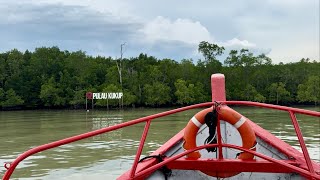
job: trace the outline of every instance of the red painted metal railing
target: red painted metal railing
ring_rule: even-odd
[[[137,124],[139,123],[146,122],[146,123],[136,155],[134,162],[132,166],[130,174],[130,178],[137,178],[149,173],[166,164],[194,151],[208,147],[218,147],[220,153],[219,159],[222,159],[222,147],[225,147],[237,149],[247,152],[251,153],[261,158],[269,161],[275,163],[279,164],[288,168],[306,177],[320,179],[314,170],[300,129],[296,118],[294,114],[296,113],[320,117],[320,112],[317,112],[306,110],[281,106],[253,102],[241,101],[221,101],[220,103],[232,105],[243,105],[261,107],[275,109],[289,112],[290,116],[300,143],[309,171],[300,168],[266,156],[250,150],[244,149],[241,147],[228,144],[223,144],[221,141],[220,127],[220,123],[218,123],[218,144],[212,145],[208,145],[200,146],[194,149],[189,150],[175,156],[171,157],[160,163],[142,171],[136,173],[138,163],[150,125],[152,120],[158,118],[172,114],[192,109],[206,107],[214,105],[214,102],[210,102],[193,105],[168,111],[136,119],[131,121],[108,127],[71,137],[46,144],[39,146],[29,150],[22,154],[9,165],[5,164],[7,170],[3,176],[3,180],[8,180],[11,176],[16,167],[21,161],[30,156],[39,152],[84,139],[94,136]]]
[[[300,109],[293,108],[275,105],[266,104],[262,103],[253,102],[241,101],[230,101],[228,102],[224,102],[225,104],[242,105],[255,106],[259,107],[263,107],[280,110],[287,111],[289,112],[290,116],[292,122],[297,136],[305,159],[309,170],[312,173],[310,174],[315,174],[314,168],[313,168],[309,154],[305,143],[303,137],[302,133],[295,115],[295,113],[298,113],[307,115],[316,116],[320,117],[320,112],[317,112]]]
[[[222,147],[226,147],[239,150],[253,154],[256,156],[271,162],[278,164],[291,170],[293,171],[291,172],[296,172],[309,179],[315,178],[319,179],[320,177],[319,175],[310,173],[309,171],[300,168],[290,164],[286,163],[281,160],[278,160],[262,154],[258,153],[254,151],[243,148],[239,146],[228,144],[220,144],[222,145],[214,144],[208,144],[200,146],[199,146],[193,149],[187,150],[177,155],[170,157],[159,163],[146,169],[141,171],[135,175],[135,178],[140,179],[138,178],[144,177],[149,174],[169,163],[182,157],[192,152],[207,148],[213,147],[217,147],[221,146]]]
[[[150,121],[156,118],[158,118],[172,114],[188,110],[190,109],[206,107],[211,106],[215,103],[211,102],[206,102],[208,103],[203,103],[189,106],[176,109],[156,114],[140,118],[127,122],[108,127],[82,134],[74,136],[53,142],[36,147],[31,149],[27,151],[22,154],[9,165],[5,165],[5,167],[9,167],[5,173],[3,177],[3,180],[8,180],[19,163],[26,158],[34,154],[66,144],[81,140],[101,134],[116,130],[122,128],[134,125],[140,123]],[[138,149],[142,149],[144,144],[140,143]],[[132,168],[136,168],[138,162],[135,162],[132,167]],[[140,157],[141,153],[138,150],[136,156]],[[144,133],[146,130],[145,128]]]

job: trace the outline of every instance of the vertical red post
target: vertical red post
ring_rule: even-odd
[[[217,135],[218,151],[218,157],[219,159],[223,159],[222,147],[222,143],[221,130],[220,122],[221,122],[219,114],[218,115],[217,130]]]
[[[212,98],[212,101],[226,101],[225,84],[225,76],[222,74],[218,73],[216,74],[212,74],[211,79]]]
[[[130,174],[130,178],[134,178],[136,170],[138,163],[139,160],[142,152],[143,148],[148,132],[151,122],[151,119],[147,121],[145,126],[144,129],[143,133],[141,137],[140,143],[135,157],[131,170]]]
[[[313,174],[315,174],[315,170],[314,169],[311,161],[310,158],[307,148],[305,144],[301,130],[296,117],[293,111],[289,111],[290,117],[292,121],[293,125],[295,129],[296,134],[298,138],[300,145],[301,148],[307,164],[309,171]]]
[[[219,74],[212,74],[211,79],[212,100],[213,102],[216,101],[226,101],[225,84],[225,77],[223,74],[217,73]],[[218,149],[219,159],[221,159],[223,158],[222,149],[221,132],[220,121],[221,123],[220,118],[218,114],[217,132],[217,137]]]

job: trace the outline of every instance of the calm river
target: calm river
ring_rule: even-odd
[[[17,170],[13,173],[13,178],[20,179],[114,179],[121,174],[130,168],[130,165],[133,161],[134,155],[138,146],[144,124],[139,124],[134,126],[112,132],[49,150],[34,155],[28,158],[18,165]],[[142,109],[119,110],[106,111],[98,110],[91,111],[87,113],[83,110],[73,111],[22,111],[0,112],[0,177],[2,177],[5,171],[3,163],[12,161],[21,153],[33,147],[63,138],[124,122],[140,117],[164,111],[169,109],[148,109]],[[257,108],[237,107],[235,109],[275,135],[285,141],[298,148],[299,146],[288,113]],[[182,129],[193,115],[200,110],[192,110],[183,112],[160,119],[156,119],[152,121],[145,147],[144,148],[144,155],[148,154],[158,148],[171,137]],[[300,115],[298,118],[310,154],[313,159],[320,162],[320,119],[318,118]],[[308,109],[319,111],[319,107],[309,107]]]

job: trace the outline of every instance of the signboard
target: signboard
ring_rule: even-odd
[[[107,104],[108,104],[108,100],[111,99],[123,99],[123,93],[121,92],[115,92],[97,93],[87,92],[86,95],[86,108],[88,111],[88,107],[87,105],[88,101],[87,101],[88,99],[92,101],[92,110],[93,108],[93,100],[95,99],[102,100],[100,99],[105,99],[107,100]],[[120,100],[119,102],[119,107],[120,105]],[[122,102],[122,107],[123,105],[123,100]]]
[[[123,93],[122,92],[118,92],[102,93],[97,93],[87,92],[86,94],[86,98],[91,100],[92,99],[121,99],[123,97]]]
[[[86,95],[86,99],[91,99],[89,100],[93,99],[93,93],[91,92],[87,92]]]
[[[113,93],[93,93],[93,99],[121,99],[123,95],[123,93],[121,92],[114,92],[116,93],[111,92]]]

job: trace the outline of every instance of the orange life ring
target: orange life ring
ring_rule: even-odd
[[[234,110],[225,105],[218,106],[218,111],[220,119],[225,121],[229,123],[235,127],[239,132],[242,139],[242,147],[248,149],[254,150],[255,152],[256,137],[254,132],[249,124],[246,120],[246,118]],[[194,115],[188,123],[185,129],[184,134],[184,143],[183,147],[187,150],[192,149],[197,147],[196,143],[196,139],[197,133],[199,129],[205,122],[205,115],[213,110],[212,107],[203,110]],[[202,172],[211,176],[224,178],[233,176],[238,174],[240,172],[218,172],[212,171],[208,171]],[[254,158],[253,154],[242,152],[238,157],[238,159],[244,159],[249,160]],[[201,158],[201,154],[198,152],[193,152],[189,154],[188,153],[187,158]]]

